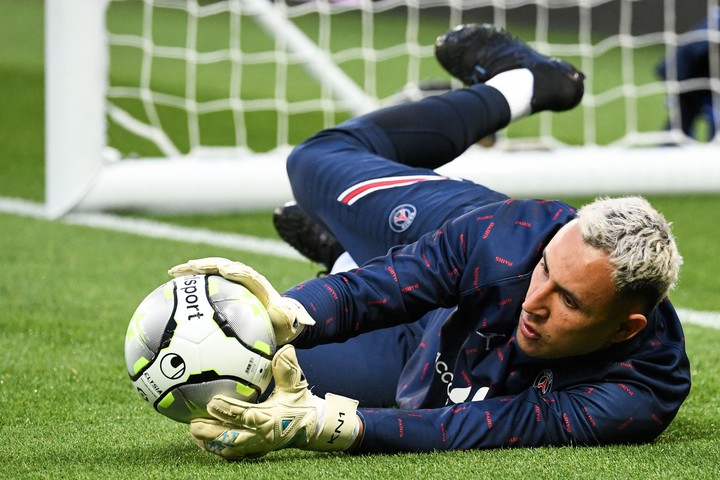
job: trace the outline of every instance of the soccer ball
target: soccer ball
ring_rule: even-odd
[[[158,287],[141,302],[130,321],[125,340],[125,360],[130,379],[140,396],[161,414],[180,422],[189,423],[193,418],[208,417],[206,406],[213,396],[220,394],[255,403],[271,382],[271,359],[278,347],[266,309],[247,288],[216,275],[191,275],[176,278]]]

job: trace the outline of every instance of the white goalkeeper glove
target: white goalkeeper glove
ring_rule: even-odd
[[[209,257],[190,261],[171,268],[168,273],[175,277],[194,274],[218,274],[229,280],[242,285],[255,295],[266,308],[273,327],[278,345],[282,345],[290,342],[300,334],[306,325],[314,325],[315,322],[302,305],[296,300],[281,296],[264,276],[245,264],[219,257]]]
[[[257,404],[244,402],[230,397],[216,396],[208,405],[207,410],[213,419],[201,418],[192,420],[190,430],[193,440],[201,447],[226,459],[257,458],[277,449],[290,448],[319,451],[344,451],[351,447],[358,436],[361,426],[356,413],[358,401],[328,393],[324,400],[312,394],[308,388],[308,384],[298,363],[294,347],[287,345],[278,351],[272,362],[272,369],[276,387],[266,401]]]

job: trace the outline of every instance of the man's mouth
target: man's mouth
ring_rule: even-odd
[[[537,331],[528,324],[526,320],[526,315],[524,311],[520,317],[520,321],[518,329],[523,336],[531,340],[535,340],[540,338],[541,336]]]

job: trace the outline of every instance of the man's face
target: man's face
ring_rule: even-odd
[[[618,300],[611,278],[611,266],[606,253],[589,246],[583,241],[578,222],[573,221],[562,228],[546,247],[542,259],[533,271],[530,285],[523,304],[517,331],[517,340],[521,349],[530,356],[538,358],[559,358],[584,354],[606,347],[614,342],[625,312]]]

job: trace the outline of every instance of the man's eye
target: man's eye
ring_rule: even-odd
[[[573,309],[577,308],[577,304],[574,300],[573,298],[566,294],[563,294],[563,298],[564,302],[568,307]]]

